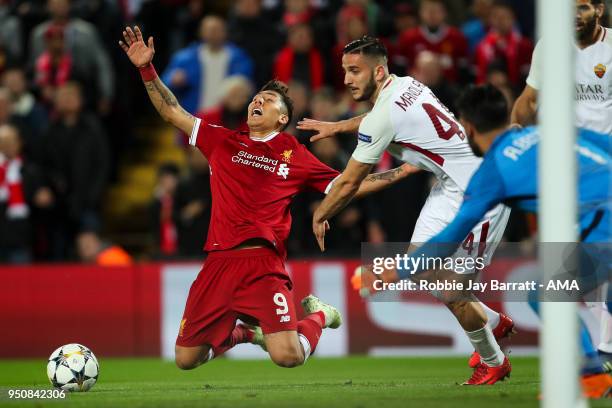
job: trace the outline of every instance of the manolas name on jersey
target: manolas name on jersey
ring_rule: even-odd
[[[399,160],[430,171],[436,175],[446,189],[464,191],[471,176],[480,163],[480,159],[474,155],[466,140],[465,131],[453,115],[437,98],[429,88],[411,77],[398,77],[392,74],[383,86],[372,110],[362,121],[359,128],[358,144],[352,157],[359,162],[372,164],[378,162],[386,149]]]

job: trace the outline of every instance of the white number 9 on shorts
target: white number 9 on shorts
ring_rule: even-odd
[[[274,303],[278,306],[280,306],[281,307],[276,309],[276,314],[278,315],[282,315],[287,313],[289,309],[286,298],[282,293],[278,292],[274,294],[273,299]]]

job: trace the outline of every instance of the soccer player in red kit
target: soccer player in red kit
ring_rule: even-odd
[[[209,253],[202,270],[191,286],[175,347],[175,360],[179,368],[192,369],[222,354],[236,344],[250,342],[265,347],[274,363],[284,367],[292,367],[303,364],[316,347],[324,327],[336,328],[342,323],[338,310],[311,295],[301,302],[307,316],[298,322],[294,305],[291,280],[284,268],[286,253],[285,243],[290,231],[291,221],[289,206],[293,197],[301,191],[310,189],[326,193],[339,173],[320,162],[292,136],[282,131],[291,120],[292,104],[282,83],[270,81],[253,99],[248,107],[247,118],[248,132],[234,131],[204,122],[185,111],[157,75],[152,65],[154,45],[151,36],[146,44],[138,27],[126,28],[120,45],[134,65],[138,67],[152,103],[163,118],[190,136],[189,143],[199,149],[209,160],[211,174],[212,210],[209,231],[205,249]],[[364,195],[386,187],[417,170],[407,165],[384,173],[371,175],[363,182],[357,195]],[[257,322],[258,326],[236,325],[237,318],[249,322]]]

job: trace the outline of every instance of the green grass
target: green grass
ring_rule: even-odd
[[[416,406],[420,408],[465,407],[538,407],[538,364],[535,358],[512,358],[513,370],[511,379],[494,386],[480,387],[464,387],[457,385],[470,375],[465,358],[381,358],[351,357],[338,359],[311,358],[305,366],[292,369],[278,368],[268,361],[241,361],[220,359],[192,371],[180,371],[172,363],[154,359],[102,359],[99,381],[90,392],[69,395],[62,401],[44,400],[8,401],[6,388],[50,388],[46,376],[44,360],[0,360],[0,406],[57,407],[190,407],[194,406],[228,408],[314,407],[318,408],[337,407],[371,408]]]

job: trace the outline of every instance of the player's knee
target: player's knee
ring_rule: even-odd
[[[304,356],[302,351],[297,349],[291,348],[287,348],[282,350],[274,352],[270,352],[270,356],[274,363],[281,367],[290,368],[302,365],[304,361]]]
[[[208,360],[208,354],[201,351],[194,352],[193,350],[187,350],[176,347],[175,350],[175,363],[178,368],[182,370],[190,370],[195,368],[204,363]]]
[[[198,364],[196,360],[192,358],[185,357],[177,354],[175,357],[175,363],[178,368],[182,370],[190,370],[196,368]]]

